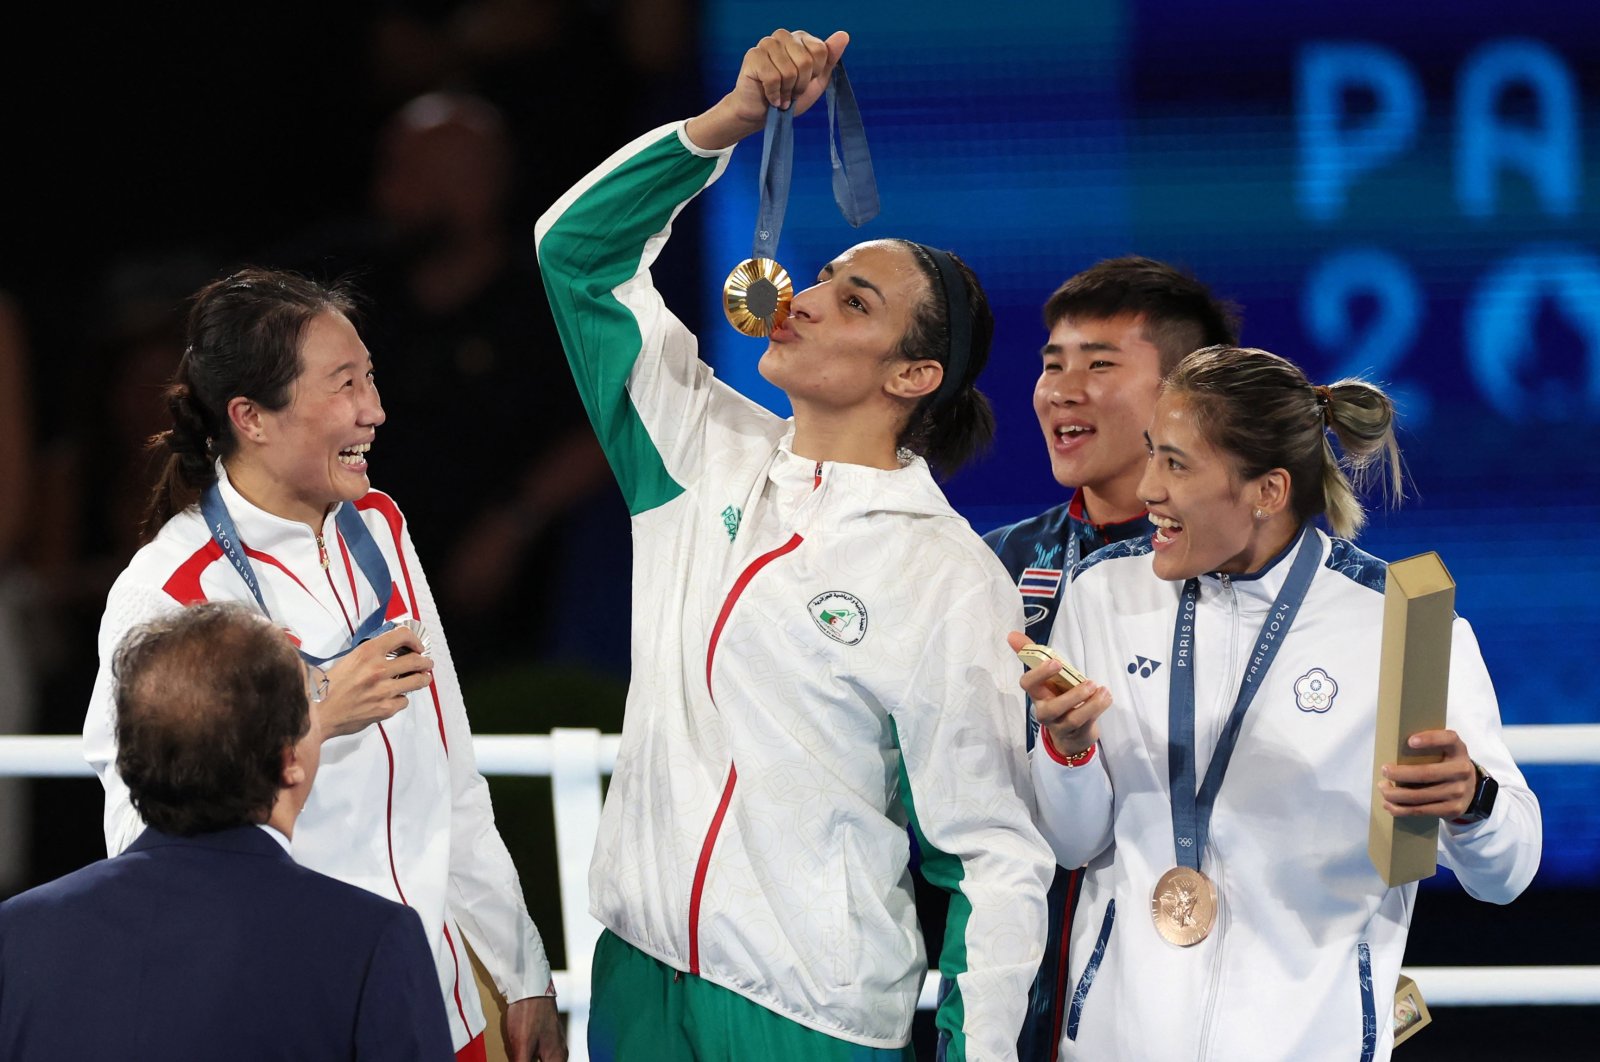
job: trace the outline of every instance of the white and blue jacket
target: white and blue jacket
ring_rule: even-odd
[[[1070,500],[1025,520],[994,529],[982,536],[1015,581],[1023,602],[1027,636],[1035,642],[1047,642],[1064,598],[1072,564],[1111,544],[1136,539],[1149,540],[1155,529],[1145,515],[1121,523],[1097,524],[1088,515],[1081,489],[1075,490]],[[1020,1062],[1054,1062],[1060,1030],[1064,1028],[1071,986],[1066,977],[1066,955],[1075,903],[1079,894],[1081,869],[1057,868],[1047,898],[1048,924],[1038,973],[1029,993],[1029,1005],[1017,1046]],[[1030,710],[1027,719],[1029,750],[1034,747],[1039,727]]]
[[[1324,560],[1248,714],[1218,797],[1201,865],[1220,895],[1217,923],[1207,940],[1185,949],[1157,935],[1150,914],[1151,889],[1175,861],[1168,776],[1168,666],[1182,583],[1157,578],[1147,542],[1109,546],[1080,564],[1050,644],[1112,692],[1113,706],[1102,718],[1099,753],[1081,767],[1066,768],[1041,741],[1032,756],[1043,831],[1065,867],[1088,864],[1069,951],[1073,996],[1062,1040],[1062,1058],[1105,1060],[1370,1060],[1388,1058],[1392,1047],[1391,1008],[1416,894],[1416,884],[1390,888],[1378,877],[1367,852],[1386,565],[1347,542],[1316,533],[1306,546],[1320,549]],[[1491,817],[1475,825],[1442,824],[1439,854],[1471,895],[1505,904],[1527,887],[1542,850],[1539,806],[1503,742],[1497,701],[1472,630],[1455,619],[1447,724],[1461,735],[1472,758],[1501,785]],[[1290,567],[1291,550],[1253,576],[1203,576],[1195,624],[1196,762],[1202,776],[1237,692],[1256,634]]]

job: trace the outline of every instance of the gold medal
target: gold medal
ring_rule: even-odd
[[[1181,947],[1191,946],[1205,939],[1211,931],[1215,921],[1218,904],[1216,891],[1212,882],[1198,870],[1180,866],[1167,871],[1158,881],[1152,893],[1151,913],[1157,932],[1168,942]]]
[[[724,283],[724,311],[730,323],[741,333],[754,337],[767,337],[788,319],[794,290],[790,276],[775,260],[789,196],[794,147],[793,134],[794,109],[767,108],[758,184],[760,196],[751,257],[733,269]],[[848,224],[856,228],[878,215],[879,205],[876,183],[856,101],[842,62],[834,65],[826,90],[834,199]]]
[[[791,279],[783,267],[770,258],[757,257],[742,262],[729,274],[724,284],[724,309],[729,322],[740,332],[753,337],[766,337],[787,318],[794,292]]]
[[[1024,665],[1031,669],[1053,660],[1061,664],[1060,670],[1048,678],[1045,684],[1051,693],[1058,696],[1087,681],[1087,677],[1047,645],[1031,643],[1015,652]]]

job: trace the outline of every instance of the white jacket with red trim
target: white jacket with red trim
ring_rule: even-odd
[[[435,681],[410,697],[410,705],[385,722],[323,743],[318,777],[293,833],[293,855],[300,864],[414,908],[420,915],[437,962],[445,1005],[457,1050],[486,1026],[462,938],[463,931],[508,1000],[550,993],[551,973],[541,940],[526,910],[517,874],[494,822],[487,784],[476,768],[470,730],[447,640],[400,511],[387,495],[374,490],[355,504],[383,555],[393,583],[384,590],[388,618],[417,617],[428,629]],[[216,547],[196,506],[174,516],[132,560],[111,588],[99,635],[100,667],[84,727],[85,755],[106,788],[105,831],[109,854],[121,852],[144,828],[115,767],[111,656],[130,627],[170,610],[205,600],[256,604],[242,578]],[[334,509],[323,522],[329,567],[323,570],[316,538],[304,524],[274,516],[252,505],[233,488],[219,463],[220,492],[247,550],[270,615],[306,653],[327,658],[349,647],[352,628],[379,603],[337,531]]]
[[[948,504],[921,458],[894,470],[809,461],[791,451],[792,425],[730,390],[696,356],[696,339],[664,306],[647,272],[678,210],[722,170],[727,153],[703,153],[683,138],[681,122],[639,138],[583,180],[538,223],[540,265],[579,390],[634,517],[632,671],[622,741],[590,875],[591,911],[621,938],[673,967],[699,975],[811,1029],[868,1046],[905,1045],[926,963],[911,894],[907,821],[919,831],[926,877],[953,892],[942,967],[958,986],[940,1012],[952,1035],[952,1059],[1011,1059],[1044,936],[1044,894],[1054,862],[1032,822],[1019,669],[1003,638],[1022,621],[1019,597],[1000,563]]]

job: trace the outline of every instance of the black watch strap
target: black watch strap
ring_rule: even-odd
[[[1474,761],[1473,765],[1476,773],[1476,783],[1473,797],[1463,816],[1454,821],[1461,824],[1472,824],[1484,821],[1491,815],[1498,793],[1498,782]]]

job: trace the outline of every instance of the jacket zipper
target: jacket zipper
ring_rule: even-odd
[[[718,806],[707,829],[696,866],[689,903],[688,919],[689,941],[689,973],[700,974],[699,924],[700,906],[712,852],[727,812],[737,780],[736,764],[730,762],[727,777]],[[727,595],[714,626],[708,644],[706,662],[706,678],[707,690],[715,707],[715,696],[711,680],[715,654],[721,634],[734,606],[753,578],[762,568],[796,549],[804,539],[797,532],[783,545],[756,558],[742,572]],[[817,474],[820,478],[820,463]]]
[[[318,551],[320,564],[332,594],[341,611],[342,616],[351,635],[355,635],[355,628],[351,618],[350,611],[346,609],[331,573],[330,562],[323,535],[313,532]],[[353,588],[352,607],[359,610],[359,599]],[[380,592],[375,586],[374,593]]]
[[[1069,872],[1068,890],[1063,904],[1062,925],[1060,933],[1060,945],[1052,1011],[1052,1031],[1047,1062],[1057,1062],[1063,1024],[1067,1010],[1067,994],[1070,938],[1076,898],[1083,872],[1080,867]]]
[[[1229,914],[1222,902],[1222,875],[1219,860],[1213,858],[1211,869],[1218,896],[1218,908],[1214,939],[1215,946],[1205,1011],[1201,1027],[1199,1059],[1203,1061],[1210,1056],[1215,1016],[1220,992],[1220,982],[1225,948],[1226,926]]]

